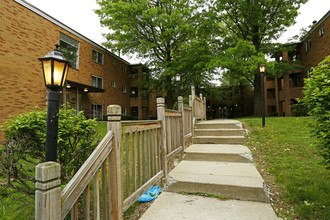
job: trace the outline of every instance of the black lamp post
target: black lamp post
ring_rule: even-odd
[[[50,52],[44,57],[38,59],[41,61],[45,85],[50,90],[47,94],[47,107],[48,105],[47,114],[47,129],[46,133],[45,154],[45,161],[57,161],[57,150],[58,128],[58,115],[59,111],[60,91],[65,84],[66,79],[70,64],[69,63],[58,49],[59,45],[58,43],[55,43],[56,49]]]
[[[176,76],[177,92],[177,97],[179,97],[180,93],[179,94],[180,90],[179,92],[179,86],[180,78],[181,78],[179,73],[177,73]]]
[[[264,86],[264,76],[266,69],[266,68],[265,64],[261,64],[259,67],[259,70],[261,74],[261,87],[262,109],[262,127],[265,127],[265,103]]]

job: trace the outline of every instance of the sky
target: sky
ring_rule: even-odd
[[[107,28],[101,27],[98,16],[94,12],[93,10],[99,8],[95,0],[25,0],[36,7],[78,32],[86,37],[99,44],[105,41],[101,33],[108,33]],[[314,20],[319,21],[330,9],[330,0],[310,0],[299,9],[299,14],[296,20],[296,24],[288,28],[287,30],[278,41],[279,42],[283,43],[287,42],[288,38],[292,37],[300,32],[300,29],[309,26]],[[126,60],[132,63],[137,63],[140,62],[133,57],[121,56]]]

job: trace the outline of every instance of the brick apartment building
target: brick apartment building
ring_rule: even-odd
[[[302,98],[303,94],[304,78],[308,78],[308,74],[312,67],[316,67],[326,56],[330,55],[330,10],[328,13],[323,16],[320,21],[314,23],[313,27],[303,38],[301,42],[296,43],[296,51],[288,53],[287,51],[283,51],[281,55],[276,58],[288,61],[299,61],[301,65],[307,67],[303,69],[297,69],[285,74],[281,74],[279,78],[271,79],[267,77],[265,79],[265,115],[292,116],[291,105],[296,104],[297,103],[296,98]]]
[[[219,87],[218,90],[221,97],[218,98],[212,94],[206,95],[206,107],[207,119],[224,118],[233,118],[253,115],[253,91],[249,88],[245,86],[239,86],[237,87]]]
[[[67,82],[67,86],[63,89],[61,103],[68,101],[77,111],[84,111],[87,116],[101,118],[106,112],[106,107],[111,104],[117,104],[122,106],[123,115],[132,116],[138,119],[148,119],[156,116],[155,95],[145,93],[140,86],[135,84],[139,81],[145,80],[143,65],[133,65],[82,35],[30,4],[22,0],[1,0],[0,7],[0,120],[0,127],[12,115],[18,114],[24,111],[26,106],[33,106],[46,107],[46,88],[43,81],[41,63],[37,58],[45,56],[48,52],[53,50],[56,42],[60,43],[61,47],[70,52],[74,56],[67,58],[72,66],[69,71]]]

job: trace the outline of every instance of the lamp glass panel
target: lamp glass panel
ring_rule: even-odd
[[[45,81],[46,85],[51,85],[51,60],[43,60],[42,62],[43,66]]]
[[[69,67],[68,62],[65,66],[66,70],[65,68],[65,74],[63,78],[63,81],[61,86],[64,86],[65,84],[65,83],[69,69]]]
[[[54,85],[59,86],[61,86],[62,79],[64,70],[65,64],[64,62],[59,62],[55,60],[54,61]]]
[[[176,81],[180,81],[180,75],[176,75]]]
[[[265,71],[265,66],[260,66],[259,69],[260,67],[260,72],[264,73]]]

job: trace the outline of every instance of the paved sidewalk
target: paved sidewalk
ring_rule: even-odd
[[[198,123],[196,127],[193,139],[193,144],[185,150],[186,155],[185,159],[176,166],[169,174],[167,181],[167,188],[156,200],[141,218],[142,220],[183,219],[278,219],[270,205],[265,186],[264,181],[254,165],[251,153],[248,148],[243,145],[244,141],[244,131],[239,121],[231,120],[214,120]],[[221,199],[213,198],[220,196]],[[200,196],[200,194],[209,196]]]

